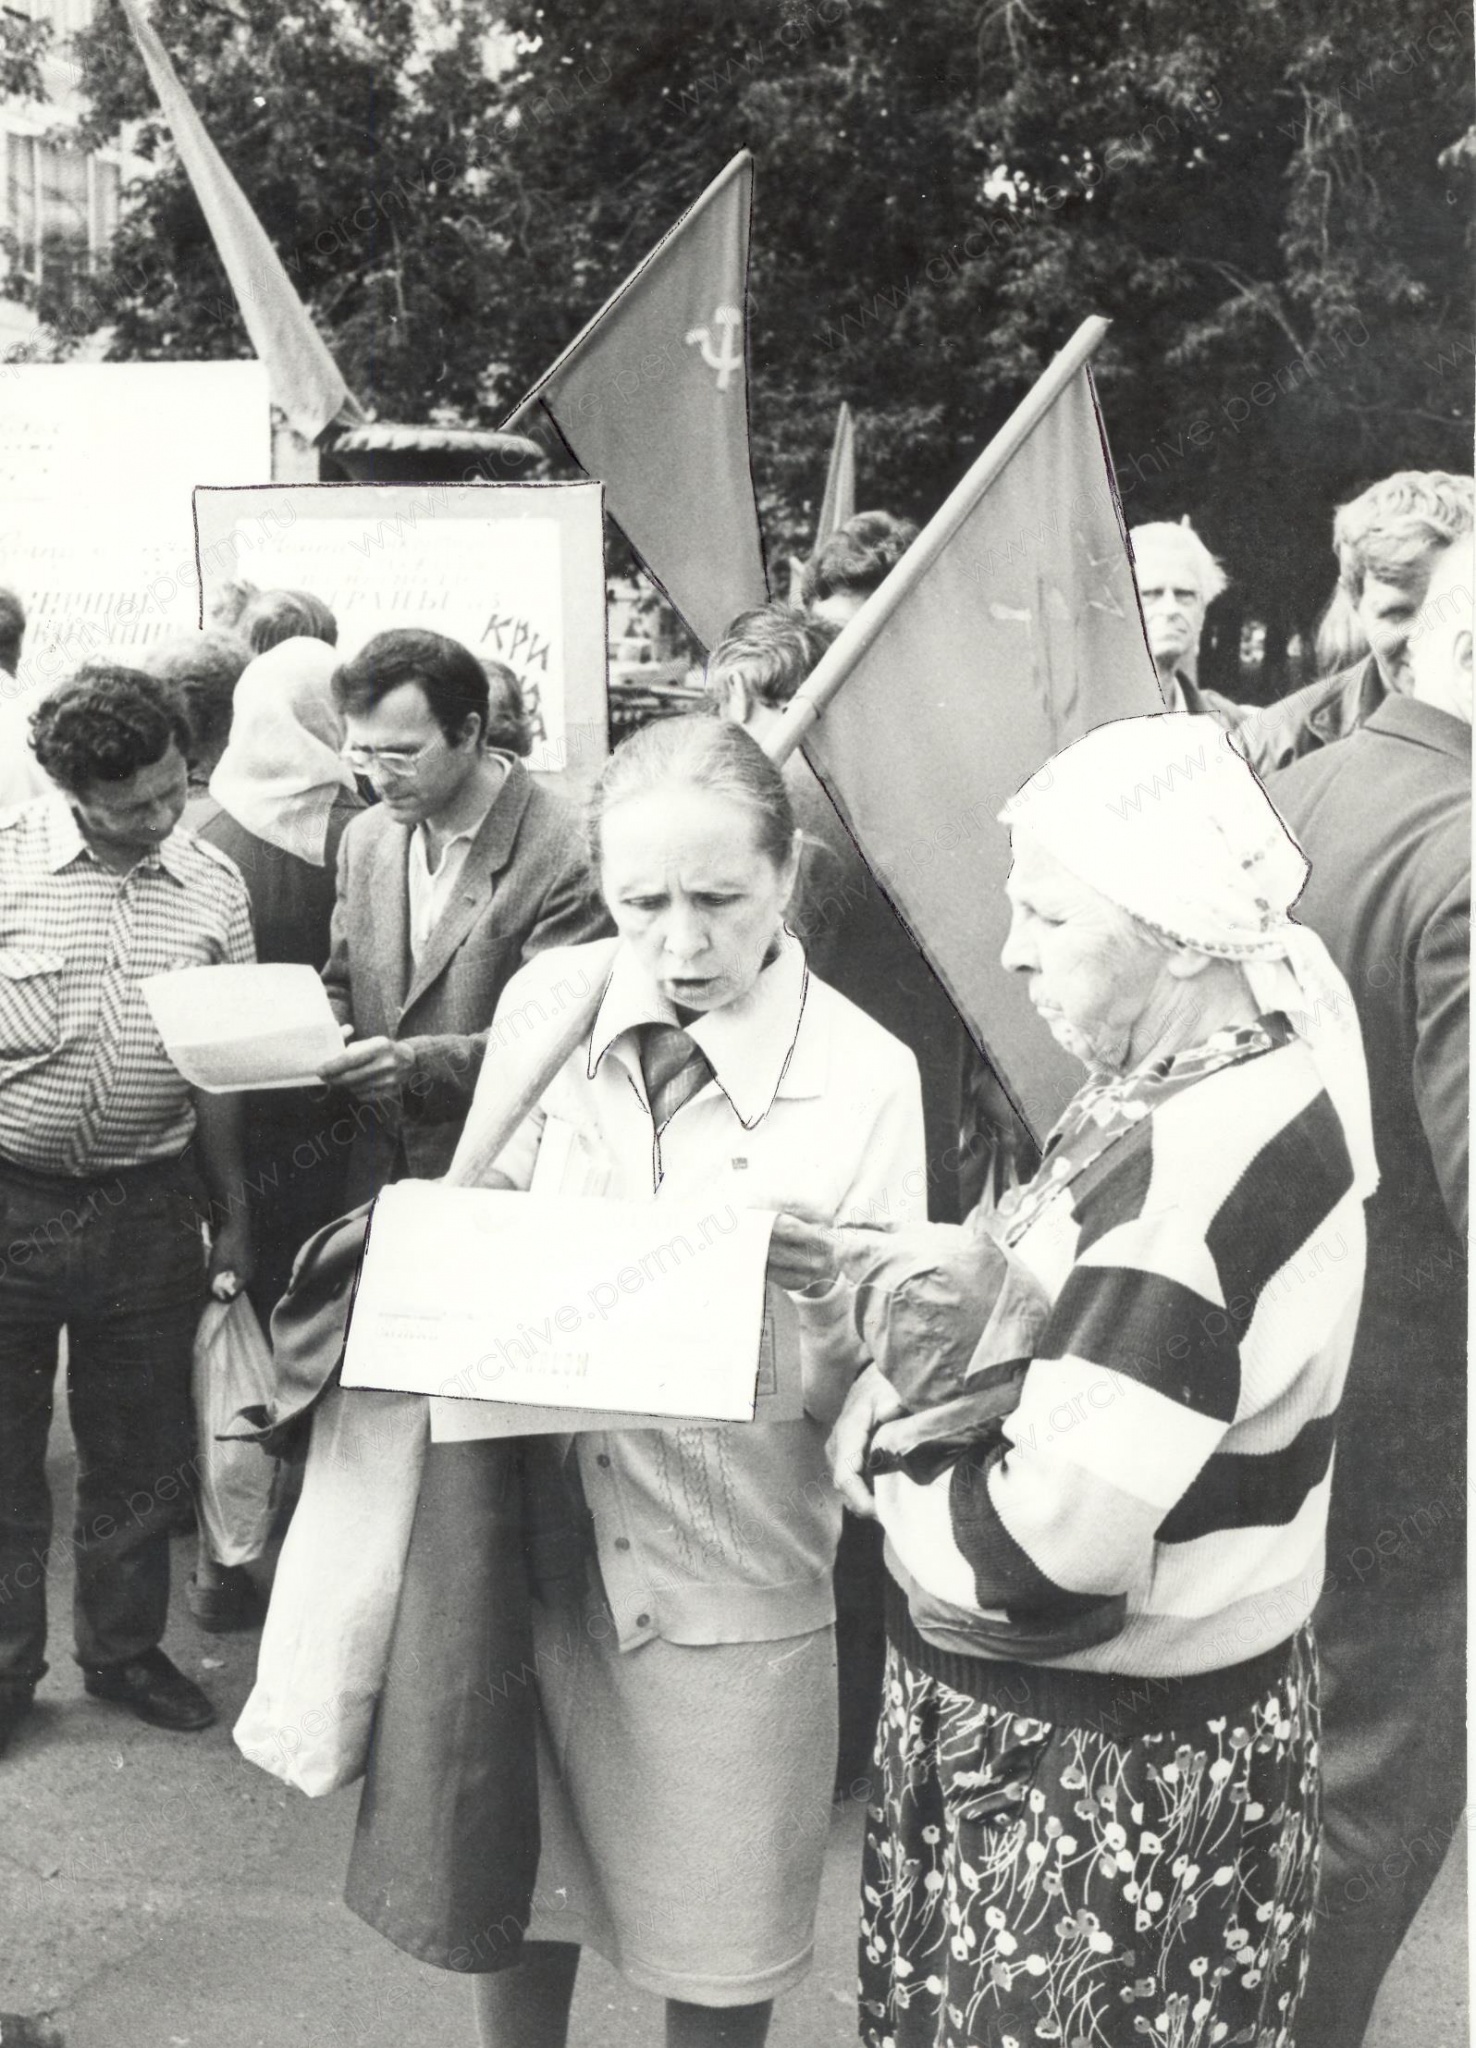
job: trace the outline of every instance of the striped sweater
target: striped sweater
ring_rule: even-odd
[[[1057,1167],[1058,1192],[1025,1208],[1014,1248],[1050,1297],[1050,1314],[1003,1432],[926,1484],[896,1472],[876,1479],[890,1562],[923,1640],[940,1650],[1166,1678],[1238,1665],[1286,1639],[1310,1614],[1321,1584],[1335,1422],[1362,1294],[1365,1226],[1339,1121],[1307,1051],[1275,1018],[1229,1061],[1153,1098],[1073,1175]]]

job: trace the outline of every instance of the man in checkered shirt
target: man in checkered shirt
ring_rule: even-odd
[[[0,814],[0,1752],[8,1745],[46,1668],[46,1588],[52,1520],[44,1462],[60,1331],[68,1332],[68,1404],[79,1457],[75,1512],[76,1648],[87,1692],[173,1731],[205,1727],[215,1718],[209,1699],[160,1650],[169,1594],[168,1516],[195,1470],[188,1391],[192,1341],[208,1281],[200,1223],[208,1196],[217,1219],[208,1271],[249,1278],[251,1258],[241,1179],[239,1098],[195,1096],[165,1055],[137,983],[167,969],[254,959],[248,900],[239,872],[225,856],[177,827],[187,797],[186,720],[165,686],[128,669],[92,666],[44,700],[32,721],[36,759],[61,791]]]

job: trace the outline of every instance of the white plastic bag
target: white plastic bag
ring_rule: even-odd
[[[215,1562],[232,1567],[250,1563],[262,1555],[269,1537],[277,1494],[279,1464],[252,1441],[219,1441],[235,1424],[239,1410],[270,1401],[274,1384],[271,1353],[248,1298],[242,1292],[228,1301],[211,1300],[203,1311],[195,1339],[193,1359],[193,1391],[200,1442],[198,1509],[206,1551]]]
[[[383,1684],[428,1437],[427,1403],[416,1395],[333,1387],[325,1393],[314,1412],[302,1494],[283,1545],[262,1640],[255,1685],[234,1730],[234,1739],[247,1759],[311,1796],[321,1796],[355,1780],[364,1770],[374,1709]]]

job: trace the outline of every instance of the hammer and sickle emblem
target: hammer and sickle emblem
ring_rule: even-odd
[[[718,372],[717,387],[720,392],[727,390],[734,374],[743,368],[743,354],[741,345],[735,346],[735,339],[741,331],[742,315],[738,308],[728,305],[719,305],[715,310],[712,326],[695,327],[684,336],[686,345],[699,345],[703,361]],[[714,351],[712,340],[713,326],[718,329],[720,336],[718,348]]]

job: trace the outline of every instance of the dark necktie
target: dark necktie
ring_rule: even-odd
[[[687,1031],[676,1025],[649,1024],[641,1027],[640,1060],[655,1131],[658,1136],[676,1112],[704,1086],[715,1070]]]

